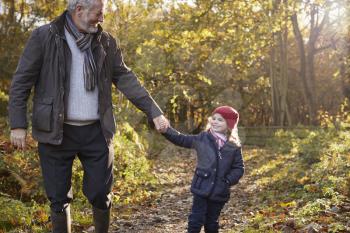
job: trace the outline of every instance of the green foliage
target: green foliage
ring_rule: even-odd
[[[144,147],[145,141],[143,141],[144,144],[141,143],[139,136],[133,128],[127,123],[123,123],[120,127],[120,131],[116,134],[114,142],[115,164],[114,168],[115,176],[115,188],[114,197],[118,204],[124,204],[137,203],[148,198],[150,194],[147,189],[156,185],[156,180],[154,176],[150,171],[151,165],[149,160],[147,160],[147,152]]]
[[[326,214],[331,213],[334,206],[340,209],[345,205],[346,207],[350,196],[350,172],[349,174],[350,158],[348,155],[350,146],[350,135],[347,129],[342,126],[346,123],[340,123],[338,130],[331,123],[328,128],[310,129],[306,128],[286,131],[280,131],[276,132],[275,136],[269,143],[273,155],[269,155],[271,152],[264,153],[264,160],[270,160],[252,172],[256,180],[255,182],[263,191],[258,195],[262,202],[267,204],[267,206],[261,206],[258,211],[263,214],[254,216],[249,225],[255,225],[258,230],[271,228],[271,222],[285,222],[285,214],[292,216],[299,229],[313,222],[317,222],[327,228],[329,232],[346,231],[350,229],[347,225],[347,215],[341,211],[335,213],[333,218]],[[246,232],[250,232],[248,228]]]
[[[9,100],[9,96],[7,94],[0,90],[0,101],[7,102]]]
[[[270,124],[272,103],[271,96],[272,85],[277,85],[282,90],[280,76],[277,83],[272,83],[270,70],[271,56],[271,49],[278,47],[278,34],[286,32],[288,47],[289,66],[288,78],[299,76],[297,61],[299,56],[294,41],[290,19],[291,14],[296,13],[305,20],[300,20],[301,24],[310,24],[310,18],[303,9],[308,9],[313,6],[317,6],[319,12],[323,12],[329,8],[342,9],[342,4],[335,1],[329,6],[323,1],[308,4],[301,1],[278,2],[262,0],[212,1],[180,2],[172,1],[109,1],[103,28],[119,39],[126,63],[135,71],[173,122],[184,125],[190,130],[203,125],[204,120],[215,106],[225,104],[234,106],[242,112],[241,122],[246,125]],[[1,75],[0,90],[6,90],[9,86],[9,81],[15,69],[25,43],[33,28],[49,21],[62,12],[66,5],[66,1],[16,1],[5,0],[1,4],[0,20],[1,24],[0,51],[0,71]],[[315,66],[316,81],[320,102],[316,109],[323,107],[332,113],[344,98],[341,94],[341,73],[337,67],[344,54],[331,49],[318,51]],[[307,122],[308,117],[305,113],[307,108],[302,91],[302,82],[288,82],[288,99],[296,101],[300,104],[286,103],[296,108],[290,108],[292,123]],[[320,40],[327,47],[327,42],[342,41],[348,24],[346,18],[333,12],[332,16],[340,24],[324,28],[328,33],[320,33]],[[280,70],[278,63],[281,57],[276,57],[275,69]],[[341,35],[330,39],[328,34]],[[281,76],[281,70],[276,75]],[[305,37],[309,30],[305,30]]]
[[[297,210],[297,215],[304,217],[307,217],[318,216],[321,211],[325,210],[330,207],[330,200],[326,199],[316,199],[311,202],[307,202],[301,209]]]
[[[43,232],[43,230],[47,230],[46,225],[48,218],[48,208],[38,204],[34,201],[29,202],[25,203],[19,200],[16,200],[5,194],[1,193],[0,196],[0,203],[2,207],[0,210],[0,232],[19,232],[19,228],[27,232],[32,230],[36,230],[33,232]]]
[[[256,74],[257,67],[253,66],[261,57],[269,43],[270,32],[268,16],[264,13],[265,1],[253,1],[248,4],[243,1],[226,2],[214,1],[206,1],[196,2],[194,7],[187,4],[170,3],[164,8],[153,8],[146,4],[138,2],[134,3],[117,1],[118,8],[106,22],[106,28],[119,37],[127,62],[145,83],[148,89],[155,95],[155,99],[160,102],[160,106],[167,109],[168,117],[176,123],[186,123],[186,121],[193,121],[193,127],[203,123],[204,119],[213,107],[220,104],[226,104],[241,108],[243,100],[248,100],[255,93],[268,99],[269,92],[264,90],[268,87],[268,78],[263,74]],[[242,86],[249,85],[249,91],[243,91]],[[115,23],[114,17],[119,18]]]
[[[0,197],[0,203],[2,207],[0,210],[0,214],[1,218],[0,222],[0,226],[9,227],[11,227],[23,225],[30,225],[31,221],[31,215],[32,211],[30,207],[25,206],[21,201],[5,197]],[[6,229],[1,229],[4,230]]]

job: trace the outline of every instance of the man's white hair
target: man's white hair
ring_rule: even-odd
[[[93,3],[96,0],[68,0],[68,4],[67,8],[69,12],[73,12],[76,8],[77,5],[80,4],[85,7],[89,8]]]

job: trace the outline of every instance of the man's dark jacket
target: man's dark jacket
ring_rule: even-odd
[[[214,137],[210,132],[203,132],[197,135],[185,135],[180,133],[173,128],[169,127],[166,133],[163,134],[168,140],[177,145],[182,147],[195,149],[197,153],[197,166],[192,181],[191,192],[202,197],[204,197],[214,201],[226,202],[230,196],[230,186],[237,184],[244,173],[244,165],[242,157],[241,149],[228,140],[224,145],[220,150],[219,150]]]
[[[42,143],[61,144],[63,136],[63,125],[66,112],[68,95],[69,95],[69,85],[71,65],[71,53],[65,37],[64,28],[66,11],[51,23],[40,27],[34,30],[26,45],[14,75],[10,90],[9,111],[10,129],[21,128],[27,128],[27,103],[32,87],[34,87],[32,124],[32,134],[35,139]],[[99,27],[91,46],[98,72],[98,110],[101,124],[106,141],[109,144],[115,132],[115,122],[113,112],[111,91],[112,89],[112,83],[137,107],[147,114],[150,119],[159,116],[162,112],[144,87],[140,85],[135,75],[124,63],[121,51],[114,38]]]

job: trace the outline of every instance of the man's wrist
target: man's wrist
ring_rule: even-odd
[[[154,119],[162,115],[163,115],[163,113],[159,107],[155,104],[152,104],[151,110],[150,113],[152,119]]]

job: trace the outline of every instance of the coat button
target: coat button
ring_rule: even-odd
[[[216,172],[216,169],[213,169],[214,172]]]
[[[214,182],[210,183],[213,185],[214,185]]]

